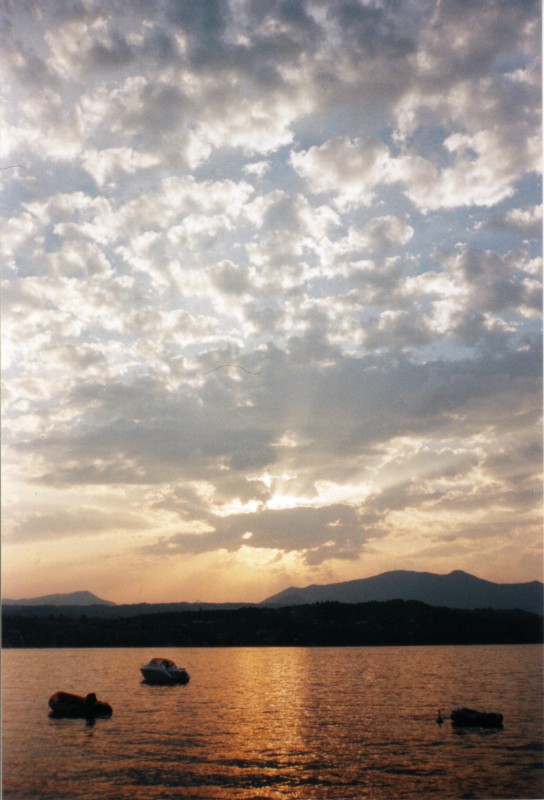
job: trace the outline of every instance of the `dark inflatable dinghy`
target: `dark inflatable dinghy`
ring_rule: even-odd
[[[98,717],[108,717],[112,715],[113,709],[108,703],[97,700],[96,694],[92,693],[86,695],[85,697],[60,691],[52,695],[49,699],[48,704],[51,710],[51,716],[56,717],[78,718],[91,719]]]
[[[497,728],[503,727],[503,715],[495,712],[482,712],[464,707],[458,707],[451,711],[451,718],[453,726],[458,727],[474,727]]]

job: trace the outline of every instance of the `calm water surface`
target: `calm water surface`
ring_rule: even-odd
[[[3,755],[3,799],[8,800],[88,800],[144,800],[182,798],[229,800],[311,799],[482,798],[544,798],[543,763],[542,648],[538,646],[359,648],[91,649],[5,650],[2,655]],[[114,707],[113,717],[90,724],[82,720],[51,719],[48,715],[47,698],[58,689],[83,694],[92,691]],[[434,722],[439,708],[446,712],[456,703],[504,713],[504,729],[454,731],[449,721],[440,727]],[[192,677],[188,686],[148,686],[142,683],[138,667],[155,654],[170,657],[188,669]]]

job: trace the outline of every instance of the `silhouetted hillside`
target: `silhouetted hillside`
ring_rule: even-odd
[[[40,605],[35,604],[22,605],[15,602],[2,604],[4,616],[24,616],[47,617],[51,614],[79,618],[83,612],[87,617],[118,618],[153,615],[168,613],[178,613],[187,611],[239,609],[248,605],[243,603],[191,603],[187,602],[150,604],[146,603],[115,605],[117,604],[65,605],[44,604]]]
[[[45,605],[52,606],[81,606],[96,605],[113,606],[116,604],[100,598],[88,591],[76,591],[76,592],[61,594],[52,594],[39,597],[14,600],[10,599],[3,599],[2,604],[6,606],[41,606]]]
[[[71,617],[53,613],[45,616],[3,614],[3,647],[129,647],[252,646],[318,646],[542,643],[544,617],[523,611],[469,610],[434,607],[415,601],[394,601],[359,604],[328,603],[276,608],[250,607],[228,610],[207,610],[143,615],[121,618],[100,618],[83,614]]]
[[[56,610],[67,616],[78,616],[84,606],[86,616],[125,617],[162,613],[207,610],[229,610],[253,606],[290,606],[323,602],[358,603],[399,599],[419,601],[431,605],[470,609],[475,608],[520,609],[539,614],[544,614],[544,585],[540,582],[501,584],[483,580],[457,569],[447,575],[410,571],[391,571],[369,578],[323,585],[313,585],[303,588],[291,587],[258,603],[195,603],[187,602],[116,604],[102,599],[87,591],[50,595],[20,600],[3,599],[5,613],[45,616]]]
[[[303,588],[289,588],[263,601],[260,605],[273,606],[282,606],[332,601],[347,603],[357,603],[373,601],[384,601],[396,599],[415,600],[433,605],[468,609],[473,608],[520,609],[539,614],[544,612],[544,585],[537,581],[513,584],[501,584],[483,580],[459,570],[443,575],[425,572],[399,571],[388,572],[369,578],[324,585],[313,585]]]

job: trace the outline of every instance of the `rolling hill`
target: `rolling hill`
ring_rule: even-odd
[[[543,613],[544,587],[541,582],[502,584],[480,579],[461,570],[457,570],[445,575],[431,573],[399,570],[383,573],[373,577],[323,585],[311,585],[304,588],[291,587],[262,601],[260,605],[269,606],[289,606],[331,601],[346,603],[359,603],[372,601],[405,600],[416,600],[431,605],[465,609],[482,608],[505,609],[520,609],[539,614]]]
[[[33,598],[19,599],[15,600],[11,599],[3,599],[2,604],[6,606],[10,605],[25,606],[40,606],[44,605],[51,606],[77,606],[102,605],[113,606],[116,604],[100,598],[88,591],[76,591],[76,592],[61,594],[52,594]]]
[[[6,613],[24,613],[46,615],[52,605],[68,614],[77,614],[79,609],[85,608],[85,613],[101,616],[129,617],[138,615],[196,610],[232,610],[246,606],[281,607],[312,604],[334,601],[342,603],[359,603],[396,600],[413,600],[436,606],[464,609],[488,608],[500,610],[518,609],[542,615],[544,611],[544,585],[540,582],[501,584],[481,579],[460,570],[444,575],[424,572],[398,570],[384,573],[368,578],[321,585],[316,584],[301,588],[290,587],[258,603],[193,603],[189,602],[118,604],[100,598],[88,591],[81,591],[16,600],[3,599],[2,603]]]

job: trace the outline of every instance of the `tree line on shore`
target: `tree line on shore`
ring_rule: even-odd
[[[89,615],[81,608],[78,614],[67,615],[52,608],[49,614],[38,616],[21,612],[3,613],[2,644],[4,648],[61,647],[104,647],[295,646],[385,646],[457,644],[509,644],[540,643],[544,642],[544,618],[540,615],[518,610],[475,609],[469,610],[431,606],[418,601],[394,600],[353,604],[328,602],[278,608],[260,607],[247,607],[225,610],[194,610],[141,615],[128,618],[102,618]]]

